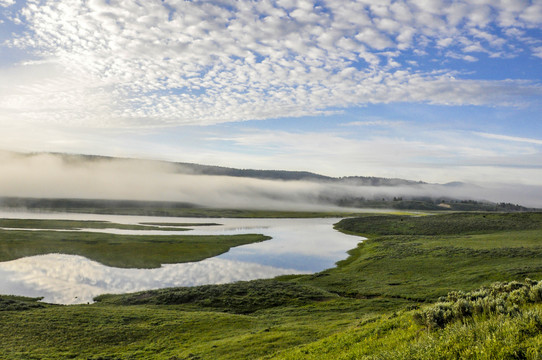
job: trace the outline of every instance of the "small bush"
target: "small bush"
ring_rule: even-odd
[[[31,299],[31,298],[26,299],[22,298],[21,299],[12,297],[5,296],[7,297],[0,297],[0,311],[22,311],[37,308],[42,308],[46,306],[42,303],[39,303],[36,301],[42,298]]]
[[[496,283],[488,287],[470,292],[465,292],[457,291],[451,292],[445,297],[441,297],[438,303],[420,310],[414,314],[414,320],[419,324],[431,329],[443,328],[449,323],[456,320],[463,320],[471,317],[475,315],[488,315],[499,314],[509,316],[516,316],[521,314],[519,306],[528,303],[538,303],[542,302],[542,282],[526,279],[524,283],[515,281],[509,282]]]

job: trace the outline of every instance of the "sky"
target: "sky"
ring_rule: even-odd
[[[51,151],[179,161],[241,168],[303,170],[331,176],[367,176],[394,177],[431,182],[501,183],[532,187],[532,196],[542,198],[542,91],[542,0],[370,0],[350,1],[328,0],[214,0],[198,1],[160,0],[0,0],[0,149],[25,152]]]

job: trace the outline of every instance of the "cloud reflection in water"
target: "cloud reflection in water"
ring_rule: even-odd
[[[234,219],[220,218],[221,225],[200,227],[178,234],[207,235],[253,233],[260,233],[271,236],[271,240],[236,247],[221,255],[198,262],[174,264],[165,264],[155,269],[129,269],[108,267],[80,256],[57,254],[41,255],[0,263],[0,294],[11,294],[35,297],[44,297],[43,301],[52,303],[73,304],[91,302],[95,296],[106,293],[126,293],[159,288],[224,283],[262,278],[271,278],[279,275],[317,272],[333,266],[336,261],[346,258],[346,251],[354,247],[361,239],[355,236],[344,235],[331,227],[339,219]],[[54,218],[78,220],[103,220],[121,223],[137,223],[155,221],[182,222],[195,222],[195,218],[168,218],[125,216],[74,214],[53,214]],[[48,214],[16,213],[0,215],[12,218],[51,218]],[[145,234],[149,231],[125,231],[106,229],[94,231],[130,234]],[[158,232],[167,235],[174,235],[169,232]]]
[[[215,284],[269,277],[300,272],[294,269],[286,269],[252,263],[213,258],[197,262],[177,264],[168,264],[156,269],[128,269],[108,267],[80,256],[57,254],[50,254],[24,258],[0,264],[0,273],[3,279],[0,283],[3,289],[8,289],[26,296],[44,296],[43,301],[54,303],[71,304],[92,302],[93,297],[105,293],[125,293],[165,287],[188,286],[204,284]]]

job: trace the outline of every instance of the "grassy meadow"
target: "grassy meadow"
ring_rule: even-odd
[[[337,230],[369,237],[334,268],[312,275],[294,275],[232,284],[156,290],[132,294],[99,296],[95,304],[63,306],[38,303],[35,299],[0,296],[0,358],[13,359],[271,359],[540,359],[542,346],[542,284],[536,280],[542,279],[542,213],[450,213],[442,215],[420,216],[371,214],[342,220],[336,226]]]

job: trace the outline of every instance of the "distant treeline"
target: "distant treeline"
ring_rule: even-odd
[[[232,218],[304,218],[353,216],[353,211],[328,211],[324,212],[318,211],[273,210],[208,208],[185,202],[149,201],[119,200],[93,199],[64,199],[32,198],[0,197],[0,209],[15,210],[26,210],[38,212],[59,212],[118,215],[178,217],[219,218],[223,217]]]
[[[30,198],[8,197],[2,197],[0,200],[0,207],[11,208],[46,209],[71,209],[94,208],[98,209],[109,208],[193,208],[197,206],[191,203],[181,202],[153,201],[119,200],[93,199],[66,199],[44,198]]]
[[[162,216],[235,217],[250,217],[255,215],[246,213],[248,210],[236,209],[208,209],[192,203],[184,202],[152,201],[120,200],[92,199],[63,199],[39,198],[0,197],[0,208],[9,209],[26,209],[36,211],[53,211],[110,214]],[[419,211],[484,211],[509,212],[536,211],[516,204],[482,202],[471,200],[435,199],[424,197],[405,199],[398,197],[371,199],[367,199],[360,197],[344,197],[339,199],[330,197],[320,196],[317,200],[322,204],[330,204],[345,208],[414,210]],[[269,213],[270,218],[276,216]]]
[[[110,214],[129,215],[168,216],[182,216],[184,211],[189,211],[196,208],[195,204],[179,202],[153,201],[117,200],[95,199],[62,199],[4,197],[0,199],[0,208],[9,209],[22,209],[34,211],[73,212],[82,213]]]
[[[500,211],[504,212],[525,211],[537,211],[537,209],[529,208],[516,204],[506,203],[502,202],[498,203],[470,200],[462,200],[446,198],[416,197],[380,197],[375,199],[371,199],[362,197],[344,197],[337,199],[330,197],[322,196],[318,199],[323,203],[331,203],[340,207],[357,208],[391,209],[404,210],[416,210],[435,211],[439,210],[452,211]]]

